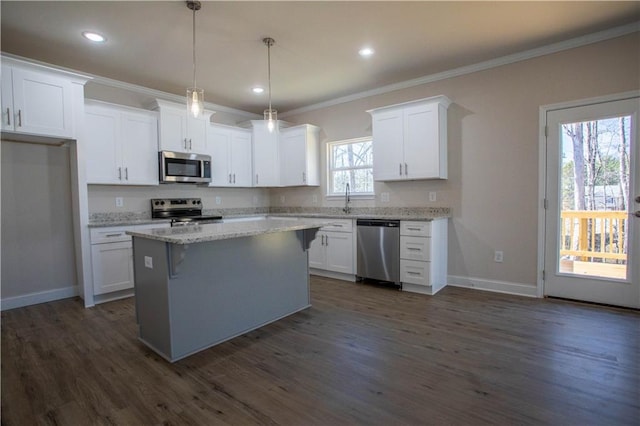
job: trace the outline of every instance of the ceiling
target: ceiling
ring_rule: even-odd
[[[271,52],[273,107],[282,112],[512,54],[611,28],[640,21],[640,1],[481,2],[305,1],[204,1],[196,16],[198,86],[205,88],[205,101],[260,114],[267,104],[267,94],[257,95],[250,90],[255,85],[267,86],[267,48],[261,40],[268,35],[276,40]],[[71,1],[9,1],[1,0],[1,51],[173,94],[183,94],[192,83],[192,13],[183,1]],[[89,43],[80,34],[86,30],[98,31],[107,37],[107,42],[99,45]],[[358,50],[367,44],[377,52],[370,58],[359,57]]]

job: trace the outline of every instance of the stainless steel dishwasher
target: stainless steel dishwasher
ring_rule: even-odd
[[[357,277],[391,282],[400,286],[400,234],[399,229],[400,221],[396,220],[364,219],[357,219]]]

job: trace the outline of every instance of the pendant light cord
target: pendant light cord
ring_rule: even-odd
[[[196,11],[196,7],[193,7],[193,26],[192,24],[193,30],[193,83],[193,87],[195,88],[197,87],[196,82],[196,29],[195,27],[196,23],[195,19]]]
[[[271,98],[271,76],[270,55],[270,50],[272,42],[268,40],[267,44],[268,48],[268,79],[269,99],[269,108],[270,114],[272,109]]]

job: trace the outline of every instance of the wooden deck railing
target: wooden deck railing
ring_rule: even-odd
[[[614,260],[618,263],[626,263],[627,255],[627,247],[628,213],[624,211],[573,211],[567,210],[561,212],[560,256],[573,256],[576,260],[587,261],[597,261]]]

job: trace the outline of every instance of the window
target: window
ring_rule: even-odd
[[[344,194],[347,182],[349,185],[351,194],[355,195],[362,194],[371,195],[374,193],[373,178],[373,166],[372,139],[368,137],[342,141],[332,142],[328,143],[328,196]]]

